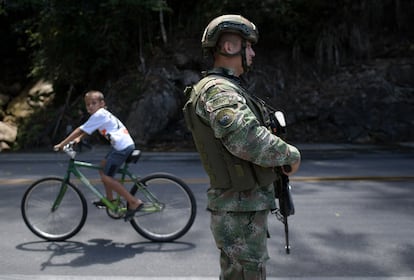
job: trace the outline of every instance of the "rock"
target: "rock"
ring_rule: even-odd
[[[17,127],[15,126],[4,122],[0,122],[0,141],[3,142],[7,142],[12,143],[16,140],[17,134]]]
[[[175,92],[176,90],[173,84],[162,78],[162,77],[157,76],[151,78],[151,80],[147,87],[143,90],[145,93],[141,99],[131,105],[130,113],[125,124],[128,128],[131,135],[137,144],[145,145],[146,144],[163,131],[172,120],[176,119],[181,107],[181,102]]]
[[[5,142],[0,141],[0,152],[2,151],[9,150],[11,149],[9,145]]]
[[[413,88],[414,86],[414,63],[403,62],[399,64],[393,64],[389,66],[388,70],[387,75],[390,81],[394,83],[398,86],[405,87],[409,87]]]
[[[29,116],[34,112],[37,107],[47,106],[53,98],[53,87],[51,83],[40,80],[28,89],[23,91],[20,95],[15,98],[11,100],[7,107],[6,114],[14,116],[18,118],[25,118]]]

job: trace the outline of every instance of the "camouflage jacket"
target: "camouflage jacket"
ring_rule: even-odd
[[[258,112],[257,108],[253,108],[252,102],[247,93],[241,86],[238,79],[227,69],[219,68],[207,72],[207,76],[198,83],[203,83],[203,87],[200,92],[192,91],[192,95],[199,95],[195,102],[195,113],[207,127],[211,128],[212,134],[220,142],[220,146],[225,147],[223,151],[228,152],[235,157],[251,163],[255,166],[265,168],[272,168],[276,166],[288,165],[299,159],[300,155],[298,150],[270,132],[264,123],[263,117]],[[275,208],[273,184],[259,185],[252,184],[251,189],[223,188],[215,186],[208,189],[208,208],[214,211],[255,211]],[[203,164],[213,183],[214,178],[205,163]],[[200,137],[192,131],[195,138]],[[201,147],[197,147],[200,153]]]

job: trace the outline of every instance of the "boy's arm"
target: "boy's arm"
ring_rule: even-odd
[[[54,147],[54,150],[60,150],[66,145],[72,141],[75,141],[76,143],[80,142],[81,138],[85,136],[87,134],[78,127],[68,136],[58,144],[57,143]]]

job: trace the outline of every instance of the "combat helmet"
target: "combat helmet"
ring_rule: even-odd
[[[240,52],[230,56],[241,55],[242,64],[245,72],[249,71],[250,67],[247,65],[246,54],[246,40],[252,44],[256,44],[259,36],[258,31],[255,25],[250,21],[240,15],[229,14],[220,16],[212,20],[205,29],[202,38],[201,42],[203,51],[205,55],[208,53],[213,53],[216,49],[217,43],[223,33],[234,33],[240,35],[244,39],[242,43],[242,48]]]
[[[257,44],[259,34],[257,29],[255,25],[251,22],[242,16],[238,15],[229,14],[220,16],[212,20],[205,29],[201,41],[203,49],[214,49],[222,33],[234,33],[239,34],[243,38],[253,44]]]

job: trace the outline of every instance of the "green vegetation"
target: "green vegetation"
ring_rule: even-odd
[[[261,38],[260,49],[278,48],[289,51],[293,60],[304,57],[324,66],[336,66],[360,59],[384,55],[384,46],[391,46],[385,51],[392,52],[392,42],[384,41],[381,48],[373,47],[373,42],[388,35],[404,39],[412,53],[412,22],[414,5],[411,1],[389,0],[258,0],[208,0],[204,1],[184,0],[87,0],[80,1],[66,0],[0,0],[0,36],[2,40],[0,47],[1,64],[0,71],[0,94],[13,95],[17,93],[3,89],[17,83],[25,86],[28,82],[42,79],[52,81],[56,95],[54,106],[59,114],[63,107],[79,99],[86,89],[106,89],[108,81],[117,81],[119,77],[134,73],[145,75],[153,58],[168,54],[178,48],[185,49],[189,40],[198,43],[203,29],[213,17],[226,13],[241,14],[255,22],[259,29]],[[135,88],[139,88],[141,79],[137,76]],[[34,133],[25,131],[25,139]],[[127,100],[132,100],[131,96],[123,96]],[[43,129],[36,126],[36,132]]]
[[[235,1],[225,0],[193,1],[177,0],[173,1],[157,0],[94,0],[79,1],[63,0],[23,0],[7,1],[3,0],[0,9],[0,16],[2,27],[0,35],[6,43],[1,45],[0,54],[5,60],[6,67],[2,67],[2,77],[25,76],[47,79],[53,81],[59,93],[62,85],[62,94],[66,94],[69,87],[85,88],[98,87],[108,79],[114,79],[118,75],[131,69],[144,69],[146,60],[153,55],[157,48],[173,48],[179,38],[187,37],[200,37],[201,30],[211,18],[223,13],[240,13],[251,19],[259,26],[264,45],[291,48],[299,45],[303,52],[313,57],[322,33],[342,24],[344,33],[349,32],[350,21],[368,28],[375,29],[379,32],[394,32],[402,28],[403,13],[400,1],[384,0],[380,1],[318,0],[269,0],[261,1],[251,0]],[[337,40],[343,40],[346,35],[342,34]],[[400,19],[395,18],[400,13]]]

